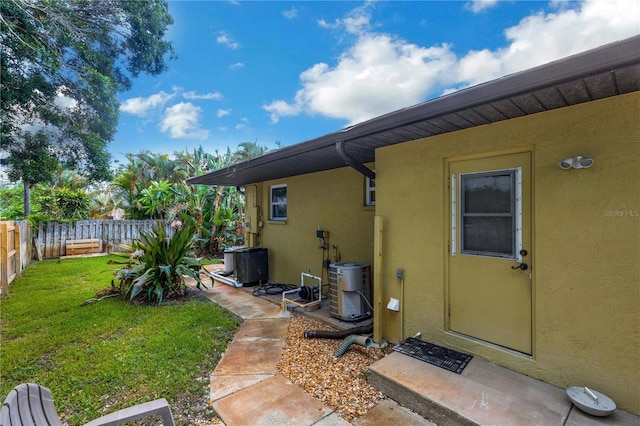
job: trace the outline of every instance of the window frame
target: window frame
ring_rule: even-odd
[[[457,176],[454,173],[451,177],[452,209],[452,255],[456,257],[456,254],[507,259],[513,259],[517,261],[522,261],[522,169],[519,167],[506,169],[494,170],[482,172],[462,173]],[[512,227],[513,231],[512,240],[512,245],[513,251],[511,254],[492,252],[466,250],[464,244],[464,232],[460,231],[460,248],[456,247],[456,235],[458,230],[456,224],[459,215],[460,225],[462,229],[464,226],[464,220],[465,212],[463,191],[464,191],[464,179],[470,177],[495,176],[499,174],[506,174],[511,175],[511,195],[512,199],[511,203],[512,213],[508,216],[512,218]],[[491,216],[495,217],[504,216],[500,214],[483,215],[486,217]]]
[[[279,184],[270,186],[269,191],[269,199],[270,205],[269,216],[269,220],[274,221],[278,221],[282,222],[287,220],[287,213],[286,215],[287,210],[288,198],[287,184]],[[273,195],[273,191],[276,189],[285,188],[285,202],[274,202]],[[285,208],[285,217],[276,216],[275,213],[274,207],[278,206],[282,206],[283,204]]]
[[[376,190],[375,179],[372,179],[368,177],[365,177],[365,206],[375,206],[376,202],[375,198]]]

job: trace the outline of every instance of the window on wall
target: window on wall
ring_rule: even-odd
[[[370,206],[375,206],[376,202],[376,196],[375,198],[376,193],[375,180],[371,179],[367,177],[366,179],[365,190],[365,205]]]
[[[287,185],[275,185],[270,187],[270,219],[283,221],[287,219]]]

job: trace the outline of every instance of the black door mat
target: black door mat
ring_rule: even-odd
[[[473,356],[462,353],[446,348],[421,340],[414,338],[407,338],[406,340],[393,347],[393,350],[455,373],[460,374],[471,360]]]

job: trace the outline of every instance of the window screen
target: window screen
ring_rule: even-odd
[[[460,176],[461,252],[465,254],[483,255],[496,257],[515,258],[516,234],[516,221],[515,170],[498,171],[473,174],[464,174]]]

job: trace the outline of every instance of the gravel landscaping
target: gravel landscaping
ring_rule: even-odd
[[[304,338],[304,331],[315,330],[336,331],[325,323],[294,312],[290,319],[286,343],[278,368],[280,372],[292,382],[334,410],[339,415],[349,422],[364,414],[378,404],[386,396],[367,383],[365,373],[369,365],[385,356],[381,349],[367,348],[353,344],[342,357],[334,357],[335,353],[342,340]],[[208,395],[209,371],[197,380],[203,383],[203,395],[184,395],[172,403],[173,413],[177,424],[188,425],[218,425],[222,423],[213,410],[210,402],[204,394]]]
[[[286,344],[282,354],[282,359],[278,366],[280,372],[292,382],[333,409],[347,421],[351,421],[367,412],[386,396],[368,384],[365,374],[368,366],[385,356],[381,349],[367,348],[354,343],[342,357],[334,357],[335,353],[343,339],[304,339],[304,331],[315,330],[336,331],[323,322],[298,314],[293,313],[290,320]]]

